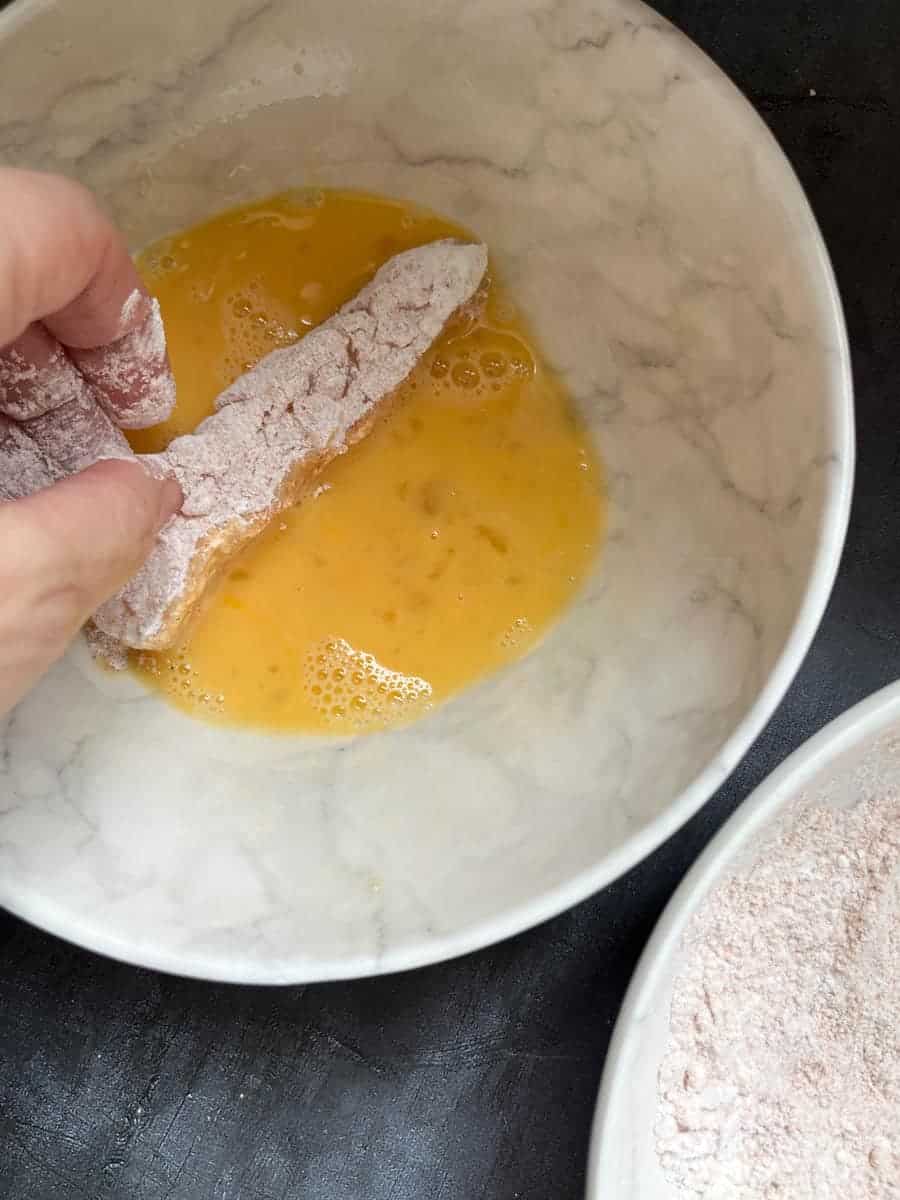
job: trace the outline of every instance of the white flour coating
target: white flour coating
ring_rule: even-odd
[[[118,426],[147,425],[165,418],[172,412],[175,396],[159,305],[135,290],[126,300],[119,320],[123,327],[134,321],[140,305],[147,303],[150,310],[137,329],[111,345],[90,351],[66,351],[57,344],[50,344],[47,360],[39,366],[14,348],[0,353],[0,411],[21,424],[14,432],[5,421],[0,442],[0,498],[19,499],[101,459],[134,457]]]
[[[62,476],[73,474],[104,458],[133,458],[133,453],[121,431],[98,405],[88,385],[83,381],[78,393],[70,400],[44,415],[22,423],[22,429],[57,467]]]
[[[159,303],[152,298],[146,317],[136,329],[110,344],[90,350],[73,351],[73,356],[83,376],[89,381],[117,424],[124,428],[140,428],[161,422],[171,416],[175,403],[175,385],[168,361],[165,333]],[[139,303],[147,299],[137,290],[126,299],[119,322],[123,326],[133,319]]]
[[[381,268],[371,283],[338,312],[295,345],[269,354],[218,397],[217,411],[190,435],[175,439],[165,452],[141,459],[154,473],[175,475],[185,494],[183,509],[165,526],[147,563],[127,585],[95,614],[95,623],[105,633],[139,649],[167,644],[172,640],[171,613],[185,595],[194,576],[198,554],[213,548],[252,537],[281,507],[286,486],[298,473],[309,477],[350,445],[380,403],[398,388],[452,315],[475,296],[487,267],[486,247],[444,240],[397,255]]]
[[[89,622],[84,631],[87,644],[92,656],[104,666],[115,671],[122,671],[128,668],[129,662],[127,648],[120,642],[99,630],[93,623]]]
[[[752,864],[714,888],[690,923],[683,946],[686,961],[674,988],[668,1047],[659,1073],[660,1105],[656,1129],[658,1155],[676,1196],[719,1200],[897,1200],[900,1189],[900,795],[891,793],[862,800],[849,811],[803,802],[755,854]]]
[[[63,475],[18,424],[0,415],[0,501],[12,501],[21,499],[57,481]]]
[[[119,324],[120,336],[124,336],[132,328],[136,316],[143,305],[145,298],[144,294],[138,289],[134,289],[126,299],[122,307]]]
[[[17,420],[27,420],[50,412],[78,395],[84,386],[84,381],[71,361],[59,345],[55,343],[45,364],[40,367],[29,361],[15,348],[0,353],[0,408],[9,416]]]
[[[15,349],[0,356],[0,409],[18,422],[15,434],[5,425],[5,435],[0,441],[0,488],[5,499],[19,498],[92,464],[100,458],[133,457],[130,447],[120,431],[97,404],[91,388],[62,349],[56,345],[45,364],[39,367],[28,361]]]

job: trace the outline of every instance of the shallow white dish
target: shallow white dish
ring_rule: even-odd
[[[762,123],[718,70],[665,22],[632,0],[299,0],[126,3],[111,22],[105,2],[20,2],[0,16],[4,96],[0,159],[73,173],[98,190],[136,245],[234,202],[291,185],[366,187],[429,205],[473,227],[484,239],[597,438],[610,483],[610,533],[602,564],[578,603],[535,654],[408,730],[339,747],[199,727],[126,681],[100,678],[76,650],[0,729],[0,903],[40,925],[92,948],[153,967],[215,978],[273,982],[342,977],[410,967],[476,948],[549,917],[615,878],[675,831],[728,775],[770,716],[804,655],[825,606],[844,539],[853,471],[851,386],[844,328],[827,256],[797,181]]]
[[[657,1074],[666,1046],[673,989],[682,963],[681,941],[688,924],[713,886],[727,875],[802,794],[815,795],[818,801],[848,808],[869,793],[900,789],[900,682],[884,688],[839,717],[797,750],[755,790],[712,840],[672,896],[646,947],[628,989],[609,1047],[593,1125],[587,1187],[587,1200],[676,1200],[676,1191],[663,1176],[655,1149],[654,1128],[657,1112]]]

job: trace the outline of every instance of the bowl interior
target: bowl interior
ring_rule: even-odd
[[[831,272],[800,188],[760,121],[708,60],[649,10],[625,0],[427,0],[226,0],[127,6],[115,22],[99,0],[70,5],[22,1],[0,19],[4,91],[0,158],[75,175],[97,190],[136,246],[246,198],[293,186],[360,187],[409,198],[458,219],[481,234],[594,434],[607,470],[611,523],[602,561],[577,604],[535,653],[410,729],[341,745],[276,739],[199,727],[126,681],[99,677],[78,647],[5,724],[0,772],[0,901],[38,923],[101,950],[159,967],[224,978],[280,980],[340,976],[411,965],[480,945],[557,911],[615,876],[678,827],[731,769],[780,698],[820,617],[843,539],[853,461],[847,353]]]

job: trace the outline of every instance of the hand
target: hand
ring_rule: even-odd
[[[124,242],[83,187],[59,177],[0,168],[0,715],[9,710],[59,656],[94,609],[132,575],[148,554],[158,529],[182,503],[176,483],[151,478],[133,457],[120,428],[148,426],[168,417],[175,398],[159,313],[140,282]]]

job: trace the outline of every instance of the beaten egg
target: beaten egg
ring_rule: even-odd
[[[182,644],[168,652],[132,654],[132,669],[179,708],[210,721],[274,731],[347,734],[407,723],[487,673],[525,654],[563,611],[593,566],[603,532],[603,488],[597,457],[561,383],[543,363],[510,295],[492,278],[482,313],[447,329],[404,385],[393,412],[369,436],[322,472],[311,496],[279,517],[257,541],[229,566]],[[157,452],[212,412],[216,395],[270,350],[292,344],[356,293],[389,256],[444,236],[476,240],[458,225],[406,204],[354,191],[290,192],[234,209],[145,249],[137,264],[161,306],[177,388],[177,408],[169,422],[130,436],[136,451]]]

